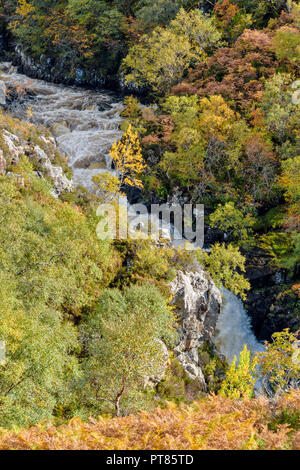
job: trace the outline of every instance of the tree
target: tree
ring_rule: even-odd
[[[235,41],[245,29],[250,27],[252,23],[252,15],[243,13],[238,7],[229,0],[224,0],[221,2],[217,2],[214,7],[213,11],[216,18],[216,23],[218,27],[222,32],[222,36],[227,40],[231,42]]]
[[[293,148],[297,143],[297,137],[299,134],[300,112],[300,104],[295,104],[293,99],[294,91],[292,87],[293,79],[290,74],[278,73],[266,82],[265,89],[261,103],[261,107],[265,115],[265,123],[275,142],[280,145],[284,145],[282,151],[286,154],[286,150],[293,152],[292,144]],[[287,142],[290,145],[287,147]],[[286,159],[287,155],[284,156]]]
[[[276,181],[276,172],[279,165],[276,158],[276,155],[273,150],[273,145],[271,141],[265,137],[265,135],[254,130],[245,138],[244,145],[244,156],[240,171],[237,173],[243,178],[246,190],[252,197],[255,202],[260,203],[272,200],[278,196],[278,190],[275,183]]]
[[[144,32],[151,30],[158,26],[164,26],[168,25],[171,20],[174,19],[180,7],[181,1],[179,0],[146,0],[142,2],[141,8],[137,9],[136,14],[140,27]]]
[[[148,36],[143,36],[139,43],[131,47],[128,54],[124,60],[122,67],[126,74],[125,79],[128,84],[132,83],[136,86],[149,86],[161,94],[163,94],[174,85],[180,81],[194,56],[191,50],[190,43],[186,37],[180,37],[168,29],[157,28]]]
[[[78,350],[77,330],[71,320],[92,309],[102,289],[107,286],[117,272],[118,258],[110,243],[98,241],[96,234],[96,219],[92,214],[85,216],[79,208],[55,199],[50,193],[52,188],[48,181],[35,177],[27,159],[27,165],[23,161],[17,166],[17,171],[30,172],[24,178],[24,187],[19,187],[14,178],[0,177],[0,261],[1,283],[0,292],[1,312],[0,339],[6,342],[6,362],[0,369],[0,419],[4,426],[32,424],[50,418],[56,406],[67,401],[69,383],[77,376],[78,364],[75,354]]]
[[[187,36],[189,40],[198,62],[201,61],[201,57],[203,54],[212,52],[219,44],[221,36],[214,23],[214,19],[208,16],[204,16],[200,10],[196,8],[186,12],[182,7],[176,17],[170,24],[170,29],[180,36]]]
[[[256,220],[244,209],[239,209],[235,206],[233,202],[229,202],[224,205],[219,204],[214,213],[211,214],[209,219],[211,225],[227,232],[230,238],[244,240],[248,238],[252,231],[252,228]]]
[[[234,399],[249,399],[253,397],[255,381],[255,373],[257,366],[257,361],[255,357],[252,361],[251,358],[251,352],[247,348],[245,344],[243,350],[240,354],[239,361],[236,365],[237,359],[235,356],[227,372],[226,377],[221,386],[219,394]]]
[[[182,83],[172,88],[173,94],[196,94],[203,96],[220,95],[229,102],[230,106],[239,111],[249,111],[253,103],[260,100],[263,90],[262,78],[269,78],[275,73],[277,66],[273,49],[273,44],[271,36],[268,32],[246,29],[231,47],[221,47],[214,54],[208,58],[206,63],[197,65],[189,71],[187,79]]]
[[[101,199],[106,200],[113,200],[117,197],[122,195],[120,188],[120,181],[118,177],[110,173],[106,172],[105,173],[101,173],[92,177],[92,181],[97,189],[97,192]]]
[[[183,78],[185,72],[193,62],[203,62],[206,58],[206,52],[215,46],[220,39],[220,35],[214,26],[212,20],[203,16],[199,10],[193,10],[188,13],[182,8],[174,19],[167,28],[157,27],[150,35],[144,35],[139,43],[130,48],[128,55],[123,61],[123,69],[126,74],[125,79],[127,83],[133,83],[137,86],[150,86],[157,92],[163,94],[169,89]]]
[[[295,156],[297,157],[287,159],[281,163],[282,172],[278,179],[279,185],[284,189],[285,193],[285,197],[288,202],[292,203],[296,203],[300,201],[300,156]]]
[[[285,225],[288,231],[295,231],[299,233],[300,227],[300,211],[299,207],[300,195],[300,156],[296,156],[296,157],[288,159],[282,162],[282,170],[281,174],[278,178],[279,186],[283,189],[285,194],[285,198],[288,203],[288,211],[286,220]]]
[[[121,57],[124,53],[124,46],[121,42],[122,34],[123,15],[117,5],[103,0],[57,0],[53,1],[47,0],[23,0],[16,3],[16,7],[9,19],[9,27],[16,39],[20,42],[28,55],[32,56],[35,60],[39,60],[43,53],[51,60],[51,65],[58,64],[58,68],[68,72],[69,78],[73,79],[77,68],[85,69],[88,77],[91,69],[95,70],[95,62],[97,62],[97,70],[104,75],[117,72]]]
[[[85,373],[83,382],[78,383],[82,392],[84,405],[97,412],[102,409],[104,401],[113,406],[117,416],[121,415],[127,400],[133,399],[143,388],[146,379],[162,372],[166,361],[166,351],[161,340],[167,341],[168,346],[172,344],[176,336],[174,328],[174,318],[166,302],[157,289],[150,285],[134,286],[125,289],[123,293],[115,289],[105,290],[101,295],[95,312],[87,316],[81,327],[81,336],[86,349],[86,358],[83,363]]]
[[[112,5],[102,0],[69,0],[66,11],[71,18],[88,31],[96,46],[96,49],[100,50],[102,46],[114,49],[119,47],[120,37],[120,33],[123,17],[117,5]]]
[[[204,251],[198,252],[196,256],[199,261],[210,274],[216,285],[220,288],[223,286],[228,289],[236,295],[239,295],[245,299],[245,291],[250,289],[250,283],[240,272],[245,273],[245,257],[240,252],[238,248],[231,245],[226,246],[222,244],[217,243],[212,246],[210,253]]]
[[[281,393],[290,389],[299,386],[300,362],[299,354],[298,333],[294,334],[289,331],[289,329],[286,329],[281,332],[272,334],[272,343],[265,343],[265,351],[257,354],[257,358],[259,369],[259,375],[262,379],[265,391],[269,394]]]
[[[275,36],[275,50],[277,58],[281,60],[287,60],[300,64],[300,31],[294,27],[284,26],[278,30]]]
[[[60,2],[51,2],[43,2],[22,0],[17,3],[14,21],[11,22],[10,27],[12,30],[22,42],[34,55],[38,56],[42,53],[47,52],[49,47],[58,54],[63,54],[74,66],[73,62],[81,56],[88,57],[92,55],[92,50],[93,40],[86,30],[84,25],[77,22],[70,15],[67,9],[62,9]]]
[[[287,5],[287,0],[233,0],[233,3],[237,4],[240,8],[253,15],[255,23],[255,26],[259,28],[267,25],[270,18],[276,18],[280,15],[282,11]]]
[[[110,153],[112,159],[119,179],[119,189],[124,185],[128,185],[134,187],[142,188],[143,184],[139,177],[146,167],[142,156],[140,142],[137,134],[133,130],[131,124],[129,124],[128,128],[121,139],[113,144]]]
[[[62,314],[52,309],[34,306],[26,308],[18,296],[19,290],[16,280],[7,277],[6,273],[1,273],[0,301],[2,310],[1,314],[0,337],[6,344],[6,360],[0,367],[0,417],[2,426],[8,428],[12,426],[26,426],[46,419],[50,419],[57,404],[63,402],[67,395],[67,389],[69,382],[78,374],[78,364],[74,353],[78,347],[77,335],[76,330],[71,323],[64,320]]]
[[[93,56],[92,48],[93,46],[93,41],[84,26],[74,21],[67,11],[62,13],[61,12],[53,10],[48,18],[47,25],[44,30],[43,33],[46,38],[51,41],[51,44],[56,50],[64,52],[64,56],[68,59],[74,61],[79,57],[85,57],[85,58]]]
[[[168,285],[176,276],[176,268],[180,269],[184,263],[184,255],[188,257],[188,253],[182,253],[167,244],[161,244],[158,246],[149,237],[148,239],[130,240],[117,244],[119,250],[123,261],[123,267],[119,274],[117,281],[114,285],[118,287],[123,288],[131,284],[135,284],[142,285],[146,283],[150,283],[154,285],[164,294],[168,297],[169,293]]]
[[[165,152],[161,161],[159,167],[164,170],[173,184],[179,184],[185,188],[194,188],[195,199],[208,193],[208,188],[215,188],[217,178],[220,173],[228,175],[225,170],[230,170],[234,165],[233,152],[229,158],[225,151],[233,147],[230,142],[232,131],[237,121],[237,115],[229,107],[221,96],[215,96],[200,99],[195,95],[190,96],[168,96],[162,106],[164,110],[169,112],[174,123],[174,130],[169,140],[173,148]]]

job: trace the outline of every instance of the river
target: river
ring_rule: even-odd
[[[121,99],[114,94],[106,91],[93,91],[79,88],[53,84],[40,80],[31,79],[19,73],[7,63],[2,63],[0,67],[0,78],[10,87],[22,89],[22,87],[32,92],[32,97],[16,105],[13,110],[15,115],[20,118],[27,119],[36,124],[42,124],[52,131],[55,137],[59,151],[67,157],[74,174],[74,184],[80,184],[91,190],[92,186],[91,180],[94,175],[100,172],[111,171],[111,162],[109,156],[109,150],[114,141],[120,138],[122,134],[119,128],[122,121],[120,114],[123,104]],[[217,326],[218,331],[215,341],[223,355],[231,362],[234,356],[239,354],[245,343],[252,352],[261,351],[263,347],[256,339],[250,325],[250,321],[242,303],[237,297],[228,291],[223,290],[224,304]]]

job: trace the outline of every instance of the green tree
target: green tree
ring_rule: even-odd
[[[96,413],[103,408],[103,403],[110,403],[118,417],[124,410],[123,403],[127,400],[134,399],[143,388],[147,378],[158,374],[163,370],[166,359],[166,352],[161,341],[162,339],[170,346],[175,339],[174,318],[166,302],[157,289],[150,285],[135,286],[125,289],[123,293],[115,289],[103,291],[95,312],[87,316],[81,327],[82,340],[86,348],[87,356],[83,363],[85,373],[83,382],[79,384],[82,391],[83,404]]]
[[[180,81],[188,67],[194,62],[200,62],[205,60],[206,56],[206,52],[216,45],[220,39],[220,35],[214,26],[210,18],[205,18],[199,10],[193,10],[188,13],[182,8],[174,19],[167,28],[158,27],[149,35],[144,35],[139,43],[131,47],[128,54],[123,61],[123,69],[126,74],[125,79],[127,83],[133,83],[137,86],[150,86],[157,92],[163,94],[174,85]]]
[[[281,332],[272,334],[272,343],[266,343],[264,352],[256,354],[259,367],[259,375],[262,379],[265,391],[270,394],[281,393],[299,385],[300,369],[300,360],[298,335],[290,332],[288,328]]]
[[[184,8],[181,8],[176,17],[170,24],[170,29],[180,36],[187,36],[190,42],[192,49],[199,61],[203,53],[208,53],[214,50],[219,44],[221,37],[220,33],[215,26],[214,19],[208,16],[204,16],[202,12],[197,8],[186,12]]]
[[[24,176],[24,187],[19,187],[17,181],[13,178],[0,177],[0,260],[1,286],[0,291],[1,315],[0,334],[1,340],[6,342],[6,363],[0,367],[0,416],[2,424],[6,426],[31,424],[49,418],[56,406],[68,399],[68,385],[77,374],[78,367],[75,353],[78,349],[77,332],[71,320],[92,309],[103,287],[107,286],[116,271],[118,257],[110,244],[98,241],[96,234],[96,218],[92,215],[88,217],[82,214],[78,208],[55,199],[50,193],[51,185],[43,180],[34,176],[31,169],[30,177]],[[18,166],[18,170],[30,171],[29,161]]]
[[[183,1],[179,0],[145,0],[139,3],[140,7],[136,11],[136,16],[139,21],[141,28],[145,31],[153,29],[158,26],[164,26],[168,24],[172,19],[174,19]]]
[[[296,203],[300,201],[300,156],[296,156],[296,157],[288,159],[282,162],[282,172],[278,180],[280,186],[284,189],[285,193],[285,197],[288,202]]]
[[[245,291],[250,289],[250,283],[240,272],[245,273],[245,257],[240,252],[238,248],[231,245],[226,246],[222,244],[217,243],[212,246],[210,253],[204,252],[197,252],[197,259],[203,264],[204,268],[208,271],[219,288],[223,286],[231,291],[236,295],[239,295],[243,298],[245,298]]]
[[[214,95],[209,98],[200,99],[195,95],[185,96],[168,96],[162,105],[163,109],[170,114],[174,124],[174,130],[169,140],[173,147],[165,152],[158,167],[164,171],[171,182],[172,186],[179,183],[182,187],[191,189],[194,198],[207,196],[209,189],[216,188],[216,181],[219,175],[223,179],[229,175],[234,166],[239,155],[239,148],[234,137],[237,132],[236,126],[238,122],[236,114],[232,111],[221,96]]]
[[[115,42],[119,43],[121,23],[123,16],[117,7],[118,6],[110,5],[105,1],[93,0],[69,0],[68,3],[67,10],[72,18],[76,20],[79,24],[84,26],[88,31],[92,33],[93,38],[97,47],[105,45],[110,45],[112,48],[116,46]]]
[[[256,27],[266,26],[271,18],[275,18],[279,17],[282,11],[287,5],[287,0],[233,0],[233,3],[237,4],[240,8],[240,9],[252,14],[254,19],[254,23]]]
[[[214,227],[216,227],[226,232],[230,238],[237,240],[246,240],[252,232],[255,221],[252,215],[245,210],[237,208],[233,202],[229,202],[224,205],[219,204],[217,209],[209,216],[210,224]]]
[[[280,29],[276,34],[275,39],[275,49],[276,55],[279,59],[292,61],[290,62],[300,63],[300,30],[290,27],[286,26]]]
[[[284,159],[290,156],[294,156],[297,148],[297,140],[299,137],[300,113],[300,104],[294,103],[293,96],[295,91],[292,87],[293,79],[290,74],[279,73],[266,82],[265,90],[261,104],[262,109],[265,114],[265,118],[266,126],[276,143],[283,147],[278,150]]]
[[[127,84],[132,83],[137,86],[150,86],[156,91],[163,94],[174,85],[180,81],[194,56],[192,52],[188,38],[184,37],[179,37],[173,32],[166,29],[157,28],[148,36],[143,36],[140,43],[136,44],[130,48],[129,53],[123,61],[123,69],[126,74],[125,79]]]
[[[72,324],[64,319],[61,313],[49,308],[36,306],[26,308],[18,296],[18,288],[16,280],[9,277],[5,273],[1,273],[0,278],[1,282],[0,293],[1,310],[0,339],[6,342],[6,360],[0,367],[0,417],[2,426],[8,428],[12,426],[26,426],[41,421],[50,419],[57,404],[69,399],[67,389],[70,382],[78,373],[78,363],[74,353],[78,347],[78,343],[76,330]]]
[[[122,195],[120,188],[120,181],[118,177],[110,173],[106,172],[105,173],[101,173],[92,177],[92,181],[97,189],[97,193],[101,199],[106,200],[113,200],[117,197]]]

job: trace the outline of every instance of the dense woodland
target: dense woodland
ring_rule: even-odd
[[[55,0],[2,0],[0,7],[4,58],[18,62],[15,46],[36,63],[48,64],[57,80],[62,70],[67,81],[77,83],[79,77],[97,75],[125,93],[122,129],[125,135],[110,151],[119,177],[98,175],[94,179],[97,195],[79,187],[54,199],[50,178],[35,175],[40,166],[27,149],[37,145],[46,150],[46,130],[1,112],[0,127],[26,140],[27,150],[16,163],[0,132],[0,145],[10,173],[23,176],[21,186],[16,178],[0,177],[0,338],[7,342],[7,360],[0,368],[0,448],[68,448],[70,436],[76,435],[77,448],[128,448],[129,443],[136,448],[243,448],[248,449],[299,448],[299,392],[286,395],[299,378],[299,361],[295,361],[295,347],[300,321],[300,4],[287,0],[154,0]],[[146,388],[144,378],[156,372],[163,361],[160,340],[172,351],[176,344],[178,319],[171,305],[169,284],[178,269],[191,269],[199,262],[216,283],[246,300],[251,286],[245,270],[254,249],[265,255],[270,269],[283,275],[271,312],[281,311],[282,332],[274,328],[265,352],[252,357],[246,348],[241,354],[239,363],[226,364],[208,347],[204,354],[203,372],[212,379],[206,396],[191,382],[171,351],[166,375],[157,387]],[[206,224],[224,237],[207,252],[196,251],[197,262],[188,250],[176,250],[168,244],[153,245],[151,241],[101,241],[96,236],[98,201],[109,200],[133,186],[149,201],[166,201],[169,196],[206,205]],[[259,369],[267,377],[269,397],[259,400],[254,399],[255,375]],[[4,429],[34,425],[46,421],[52,422],[44,433],[37,428],[10,433]],[[156,441],[149,439],[154,425],[162,431]],[[193,425],[188,436],[181,428],[183,419]],[[224,413],[222,424],[206,430],[208,419],[218,423]],[[229,429],[239,414],[239,426],[230,437]],[[56,162],[70,172],[62,156],[55,154]],[[277,410],[262,400],[278,399]],[[134,434],[133,442],[123,434],[123,427]],[[147,414],[127,416],[146,409]],[[101,414],[114,416],[96,420]],[[58,433],[54,425],[63,425]]]

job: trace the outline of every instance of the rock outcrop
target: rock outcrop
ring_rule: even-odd
[[[53,196],[58,197],[62,192],[66,191],[71,192],[73,187],[73,182],[67,178],[63,172],[62,168],[58,166],[54,166],[51,162],[50,158],[47,155],[40,147],[36,146],[35,145],[34,149],[38,158],[38,162],[42,166],[46,173],[51,179],[53,183],[54,190],[53,191]]]
[[[171,284],[171,289],[174,296],[172,302],[176,309],[179,320],[179,329],[180,341],[174,352],[190,378],[199,382],[199,386],[206,391],[206,385],[199,361],[198,349],[205,342],[210,340],[215,332],[217,321],[221,311],[222,299],[221,294],[207,274],[200,267],[197,272],[186,272],[179,271],[176,278]]]
[[[73,185],[72,180],[67,178],[61,166],[56,165],[57,153],[57,148],[54,138],[44,135],[40,135],[40,131],[32,135],[29,133],[35,128],[30,124],[16,120],[16,130],[14,130],[13,122],[13,118],[10,117],[10,125],[9,130],[0,127],[0,140],[2,148],[0,154],[0,175],[5,176],[7,167],[12,167],[18,164],[22,156],[26,156],[32,164],[37,176],[49,178],[52,181],[53,187],[52,195],[57,197],[65,191],[72,191]]]

